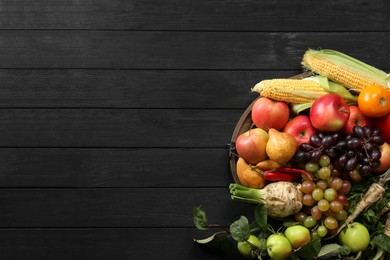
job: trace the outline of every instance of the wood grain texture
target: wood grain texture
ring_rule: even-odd
[[[203,0],[198,1],[182,0],[145,0],[139,1],[135,0],[89,1],[85,0],[77,1],[72,0],[52,1],[48,0],[36,2],[25,0],[3,1],[0,11],[0,29],[99,29],[122,30],[181,30],[258,31],[348,31],[378,31],[389,30],[389,16],[381,10],[389,10],[389,2],[385,0],[376,1],[362,0],[358,1],[346,0],[334,2],[314,0],[290,1],[274,1],[230,0],[217,1]]]
[[[22,259],[41,260],[42,258],[49,259],[72,259],[95,260],[130,259],[150,260],[159,259],[181,259],[196,260],[201,259],[208,260],[241,259],[233,256],[219,255],[212,254],[202,249],[193,242],[192,238],[204,238],[204,233],[199,234],[192,228],[178,228],[174,229],[166,228],[117,228],[113,229],[101,228],[96,229],[86,228],[79,228],[75,229],[1,229],[0,242],[0,249],[2,253],[2,259]]]
[[[231,133],[229,129],[233,130],[238,119],[243,111],[237,110],[166,109],[56,109],[1,109],[0,114],[0,147],[157,147],[215,147],[224,148],[229,141]]]
[[[181,31],[177,32],[147,31],[56,31],[38,30],[30,31],[3,31],[0,35],[0,68],[81,68],[140,69],[188,69],[269,70],[301,70],[300,62],[305,51],[309,48],[329,48],[344,52],[379,68],[390,69],[389,52],[388,47],[390,43],[390,32],[365,32],[364,37],[358,32],[335,33],[331,32],[316,33],[252,32],[195,32]]]
[[[174,227],[194,227],[193,220],[193,207],[203,205],[203,209],[207,212],[208,217],[211,222],[223,225],[229,225],[243,214],[253,216],[254,208],[251,204],[240,203],[231,200],[228,187],[199,188],[102,188],[80,189],[0,189],[0,201],[2,208],[0,215],[0,227],[43,227],[47,228],[60,227]]]
[[[0,152],[0,187],[4,188],[33,187],[67,187],[71,188],[94,187],[108,188],[115,187],[227,187],[232,180],[227,162],[229,153],[223,148],[202,148],[198,149],[186,148],[138,148],[124,149],[54,148],[2,148]]]
[[[230,108],[245,108],[259,94],[250,92],[251,87],[262,79],[278,77],[288,77],[297,74],[299,70],[293,71],[289,70],[285,71],[223,71],[215,70],[211,71],[197,70],[119,70],[61,69],[6,69],[0,71],[0,81],[2,85],[0,92],[0,108],[21,107],[32,108]]]

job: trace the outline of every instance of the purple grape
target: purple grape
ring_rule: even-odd
[[[353,128],[353,134],[357,137],[361,139],[364,139],[366,136],[366,134],[363,128],[364,127],[358,126],[360,125],[355,125]]]
[[[315,134],[311,136],[310,139],[310,143],[313,147],[317,148],[321,146],[322,142],[321,138],[317,135]]]
[[[373,130],[372,128],[368,126],[364,126],[363,129],[365,133],[366,138],[367,137],[371,137],[373,134]]]
[[[302,143],[301,145],[300,143],[299,150],[306,152],[308,152],[314,149],[314,147],[307,143]]]
[[[322,155],[322,151],[320,150],[315,150],[314,152],[313,150],[311,157],[311,161],[316,162],[318,162],[320,159]]]
[[[372,160],[378,160],[380,159],[382,154],[381,153],[378,149],[375,149],[371,152],[370,156]]]
[[[369,153],[373,151],[375,146],[373,146],[375,145],[369,142],[368,142],[363,145],[363,146],[365,150]]]
[[[363,166],[359,168],[359,172],[363,175],[365,176],[369,175],[372,171],[373,170],[371,166],[367,165],[363,165]]]
[[[344,151],[347,149],[347,141],[343,140],[340,140],[336,145],[336,149],[338,149],[338,150],[343,152]]]
[[[384,144],[385,142],[383,137],[379,135],[380,136],[373,136],[371,139],[373,144],[377,146],[380,146]]]
[[[373,128],[372,136],[380,136],[381,134],[381,130],[378,128]]]
[[[355,150],[361,148],[362,144],[362,141],[358,138],[354,138],[356,137],[352,138],[347,141],[347,145],[348,149],[353,150]]]
[[[350,171],[354,170],[358,163],[358,161],[356,157],[353,157],[349,159],[348,160],[345,165],[345,169],[348,171]]]
[[[346,163],[348,159],[347,155],[345,154],[343,155],[341,155],[338,160],[338,163],[341,168],[344,168]]]

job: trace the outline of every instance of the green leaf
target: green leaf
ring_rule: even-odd
[[[308,259],[306,260],[314,259],[319,253],[321,249],[321,243],[319,239],[315,239],[304,245],[298,249],[294,252],[294,255],[299,257],[301,259]]]
[[[200,206],[198,207],[194,207],[193,209],[193,213],[194,223],[197,229],[203,230],[207,230],[208,228],[208,220],[206,214],[201,208]]]
[[[234,240],[241,242],[245,241],[249,238],[250,234],[250,228],[248,220],[245,216],[241,216],[240,219],[237,220],[230,225],[230,232]]]
[[[371,243],[376,246],[377,246],[390,253],[390,237],[384,234],[379,234],[371,239]]]
[[[267,230],[268,226],[267,210],[265,206],[266,205],[261,204],[259,205],[257,205],[255,209],[255,220],[258,226],[261,230]]]
[[[342,246],[336,243],[332,243],[330,244],[326,244],[323,246],[322,246],[320,251],[318,254],[316,259],[333,259],[339,256],[345,255],[349,255],[350,253],[350,249],[347,247]]]

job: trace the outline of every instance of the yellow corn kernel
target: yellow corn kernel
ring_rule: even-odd
[[[302,63],[304,67],[316,73],[326,77],[335,82],[345,86],[345,87],[359,91],[364,88],[373,85],[380,85],[386,88],[387,84],[386,81],[387,75],[386,73],[360,61],[353,58],[342,53],[331,50],[324,50],[318,51],[312,50],[308,50],[303,57]]]
[[[294,79],[272,79],[270,80],[264,80],[255,85],[252,89],[252,91],[260,93],[261,96],[269,98],[275,100],[279,101],[283,101],[287,103],[298,104],[312,102],[321,96],[329,93],[317,82],[312,80]]]

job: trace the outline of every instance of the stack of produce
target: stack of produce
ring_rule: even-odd
[[[256,204],[254,222],[250,223],[244,215],[227,229],[205,240],[195,240],[200,244],[210,244],[217,241],[233,240],[242,256],[247,258],[276,259],[333,259],[337,257],[347,259],[378,259],[390,253],[390,194],[388,182],[390,178],[390,86],[388,74],[380,70],[344,54],[333,50],[309,50],[303,55],[302,65],[312,75],[301,79],[268,79],[260,82],[251,89],[261,95],[252,105],[251,116],[253,126],[247,131],[238,136],[234,146],[237,157],[236,171],[239,182],[230,185],[231,199]],[[194,209],[195,224],[200,229],[209,229],[205,213],[199,207]],[[268,217],[278,220],[278,227],[267,222]]]

